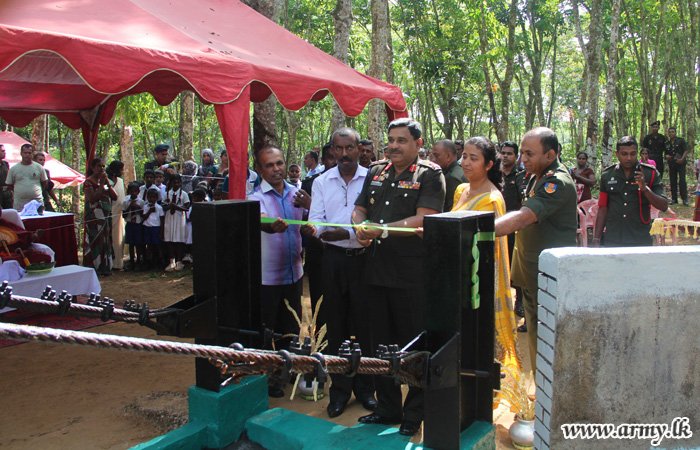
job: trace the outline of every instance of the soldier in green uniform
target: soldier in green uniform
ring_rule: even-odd
[[[389,159],[371,164],[361,192],[356,201],[353,213],[353,223],[358,224],[368,221],[367,226],[355,225],[356,238],[363,246],[371,246],[367,254],[365,279],[368,304],[372,306],[369,317],[373,343],[378,344],[397,344],[402,348],[424,330],[424,306],[423,241],[416,233],[382,230],[381,226],[414,228],[423,227],[423,216],[442,212],[445,193],[445,181],[440,167],[429,161],[418,160],[418,152],[422,145],[420,123],[408,118],[392,121],[388,128],[388,146],[385,152]],[[423,391],[411,386],[402,409],[402,390],[391,378],[376,377],[377,408],[374,413],[358,418],[361,423],[391,424],[402,423],[399,432],[404,435],[413,435],[419,430],[423,417]]]
[[[443,172],[446,184],[446,193],[443,211],[451,211],[453,207],[454,195],[456,190],[459,185],[468,182],[467,178],[464,175],[464,171],[461,166],[457,161],[461,156],[461,154],[458,155],[456,147],[452,141],[444,139],[436,142],[433,146],[431,154],[431,160],[440,166]]]
[[[638,162],[637,157],[637,143],[634,137],[626,136],[618,140],[616,147],[616,154],[619,162],[606,168],[601,175],[599,203],[599,211],[596,221],[596,230],[593,242],[593,246],[599,246],[604,227],[606,229],[604,243],[606,247],[651,246],[653,241],[649,233],[651,228],[650,204],[662,211],[666,211],[668,203],[661,180],[661,175],[653,166]]]
[[[542,127],[528,131],[523,138],[521,145],[521,159],[529,176],[522,205],[518,211],[510,212],[495,221],[496,236],[503,236],[517,231],[511,273],[512,284],[522,288],[532,370],[536,370],[538,310],[537,294],[538,284],[538,258],[543,250],[557,247],[576,246],[576,204],[577,199],[575,185],[567,169],[557,158],[558,140],[556,134],[550,129]]]

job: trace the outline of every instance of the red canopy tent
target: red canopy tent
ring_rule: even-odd
[[[47,153],[44,167],[49,171],[51,179],[55,184],[55,189],[62,189],[69,186],[75,186],[80,184],[85,181],[85,176],[48,154]],[[6,152],[5,159],[11,167],[21,161],[20,149],[23,144],[31,144],[13,132],[0,132],[0,144],[3,144]]]
[[[149,91],[162,106],[172,102],[182,90],[193,90],[202,102],[214,104],[230,160],[231,198],[244,198],[251,102],[264,101],[272,92],[286,109],[297,110],[312,100],[317,101],[331,93],[347,116],[357,116],[371,98],[384,100],[389,119],[407,116],[405,102],[399,88],[359,73],[235,0],[109,0],[3,0],[0,4],[0,116],[13,126],[27,126],[38,114],[51,113],[70,128],[82,128],[89,161],[94,154],[99,125],[109,123],[119,98]]]

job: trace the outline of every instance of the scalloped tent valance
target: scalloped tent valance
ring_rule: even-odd
[[[13,126],[25,126],[40,114],[51,113],[70,128],[82,128],[89,161],[94,153],[99,125],[108,123],[120,98],[149,91],[161,105],[170,104],[182,90],[193,90],[202,102],[214,105],[231,161],[231,198],[243,198],[246,173],[250,102],[264,101],[272,92],[286,109],[298,110],[310,101],[317,101],[331,93],[347,116],[357,116],[372,98],[384,100],[389,118],[406,116],[406,104],[399,88],[359,73],[236,0],[68,0],[5,0],[0,3],[0,116]]]

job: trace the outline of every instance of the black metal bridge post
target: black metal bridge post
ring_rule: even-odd
[[[234,331],[240,329],[258,331],[262,337],[260,296],[261,272],[260,208],[258,202],[238,200],[221,201],[196,203],[193,207],[192,218],[193,240],[193,287],[195,303],[215,314],[215,322],[209,325],[214,328],[194,335],[196,344],[227,346],[236,341],[248,347],[262,348],[261,337],[243,336]],[[217,392],[220,388],[221,377],[217,369],[206,360],[198,358],[196,362],[196,386]]]
[[[493,389],[498,389],[500,372],[494,362],[494,245],[492,240],[478,243],[479,257],[478,271],[480,302],[478,309],[472,309],[472,245],[476,234],[480,232],[492,233],[494,229],[494,213],[472,212],[451,212],[426,217],[424,221],[426,293],[425,309],[427,350],[432,353],[425,396],[424,423],[424,443],[427,448],[439,450],[460,449],[460,433],[476,421],[493,422]]]

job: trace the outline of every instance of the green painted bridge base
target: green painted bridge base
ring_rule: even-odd
[[[265,412],[249,420],[245,428],[249,439],[270,450],[323,450],[332,449],[336,450],[367,449],[398,450],[429,450],[421,444],[410,443],[410,437],[399,435],[398,428],[379,425],[367,425],[361,424],[351,427],[341,426],[325,420],[304,415],[288,410],[276,408]],[[495,427],[485,422],[477,422],[462,433],[460,449],[491,450],[495,448]]]
[[[189,390],[189,424],[145,443],[135,446],[130,450],[199,450],[204,448],[215,449],[222,448],[238,440],[245,429],[248,439],[270,450],[320,450],[335,449],[430,450],[421,444],[412,444],[409,437],[398,434],[398,428],[378,425],[357,425],[353,427],[340,426],[328,421],[277,408],[269,410],[266,376],[245,377],[238,385],[231,385],[216,393],[192,386]],[[460,449],[495,450],[495,427],[485,422],[476,422],[461,434]]]
[[[193,386],[189,390],[189,424],[145,443],[135,446],[130,450],[198,450],[204,448],[222,448],[238,440],[248,419],[269,409],[267,376],[251,376],[245,378],[237,385],[229,385],[217,393]]]

